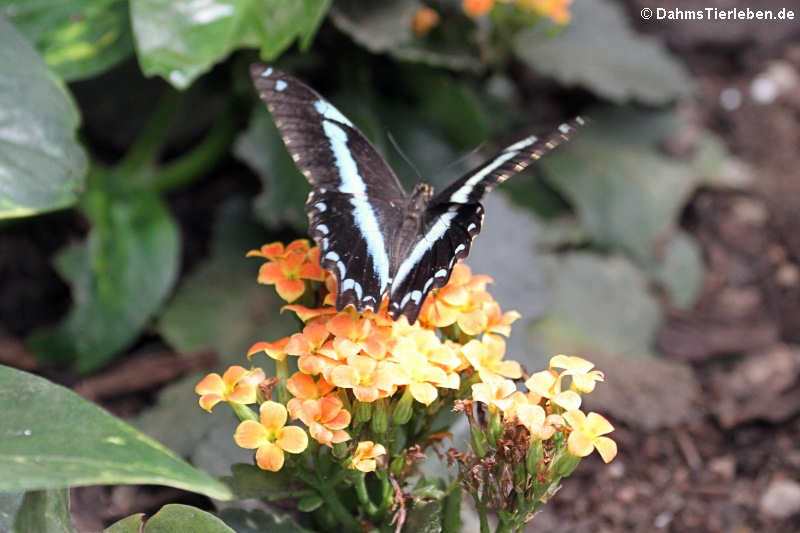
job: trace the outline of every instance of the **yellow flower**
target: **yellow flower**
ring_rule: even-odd
[[[566,410],[576,409],[580,407],[581,401],[581,397],[574,391],[569,390],[565,391],[561,391],[561,378],[554,370],[544,370],[534,374],[525,382],[525,386],[531,391],[547,399]]]
[[[472,392],[473,400],[482,402],[487,405],[496,407],[504,411],[510,407],[514,401],[513,396],[516,391],[516,386],[512,380],[500,378],[496,378],[485,382],[472,385]]]
[[[217,403],[224,401],[242,404],[251,404],[256,402],[256,388],[265,378],[264,370],[257,368],[249,371],[240,366],[230,366],[221,377],[218,373],[211,373],[195,385],[195,392],[200,395],[199,403],[202,408],[210,412]]]
[[[264,470],[279,471],[284,463],[284,451],[297,454],[305,450],[308,444],[308,437],[305,431],[296,426],[286,426],[287,416],[287,410],[282,404],[272,401],[266,401],[260,405],[260,422],[249,420],[241,422],[235,431],[234,440],[241,447],[249,449],[257,449],[256,456],[257,465]]]
[[[513,379],[517,379],[523,376],[519,362],[503,359],[506,347],[505,340],[499,336],[485,333],[480,341],[474,339],[468,342],[462,349],[462,353],[472,366],[480,374],[482,381],[487,381],[499,376]]]
[[[576,409],[565,412],[563,417],[572,429],[567,441],[569,454],[580,457],[588,456],[596,448],[605,463],[609,463],[617,454],[617,445],[612,439],[602,436],[615,430],[609,421],[593,411],[586,415],[581,411]]]
[[[357,448],[350,463],[349,468],[353,469],[357,469],[363,472],[371,472],[376,470],[377,465],[376,458],[387,453],[383,445],[374,443],[373,441],[362,441],[358,443]]]
[[[564,369],[560,376],[568,375],[572,377],[572,381],[571,388],[584,393],[589,393],[593,391],[595,387],[595,382],[604,381],[604,374],[598,370],[592,370],[594,364],[586,360],[576,356],[557,355],[550,359],[550,368],[557,368]]]
[[[407,384],[413,397],[422,404],[429,405],[437,398],[437,387],[444,387],[457,389],[459,385],[458,374],[452,374],[455,380],[449,378],[447,373],[441,368],[430,363],[424,352],[420,350],[414,339],[410,337],[405,337],[396,340],[392,349],[392,359],[398,363],[401,373],[397,378],[398,383]]]
[[[515,413],[518,421],[528,429],[532,437],[541,440],[547,440],[555,433],[556,425],[563,425],[564,421],[562,417],[558,415],[546,415],[545,411],[541,406],[528,403],[518,406]]]

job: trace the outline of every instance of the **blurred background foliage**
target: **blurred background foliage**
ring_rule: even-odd
[[[739,187],[748,180],[716,137],[684,117],[680,104],[694,94],[689,75],[659,41],[631,30],[624,7],[610,0],[486,2],[391,0],[0,0],[0,230],[35,231],[42,217],[64,224],[45,256],[68,287],[67,302],[16,327],[38,359],[83,373],[97,370],[134,348],[160,342],[179,354],[211,348],[219,354],[219,367],[240,362],[250,343],[287,334],[293,326],[269,291],[255,285],[254,265],[243,254],[265,242],[306,235],[303,204],[309,188],[287,154],[268,113],[254,94],[247,72],[248,64],[263,59],[291,71],[334,102],[376,145],[409,188],[421,176],[439,188],[496,149],[533,132],[540,133],[581,112],[593,122],[565,146],[491,194],[485,226],[468,261],[474,271],[493,275],[498,302],[523,314],[510,342],[509,355],[536,369],[554,352],[596,352],[637,357],[651,356],[664,299],[677,308],[691,308],[699,293],[704,268],[697,243],[678,226],[681,210],[697,187]],[[205,438],[212,419],[192,405],[194,375],[163,390],[160,405],[138,416],[141,428],[212,473],[225,475],[232,447]],[[23,315],[49,295],[22,295],[13,306]],[[390,142],[387,131],[413,164],[414,169]]]

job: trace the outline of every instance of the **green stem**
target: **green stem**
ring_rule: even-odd
[[[275,360],[276,368],[276,377],[280,379],[275,388],[276,394],[279,402],[285,405],[289,399],[289,394],[286,388],[286,381],[288,378],[288,358],[284,358],[283,360]]]
[[[486,503],[479,498],[477,492],[473,492],[472,494],[476,508],[478,511],[480,523],[480,533],[490,533],[490,530],[488,521]]]
[[[113,170],[121,175],[128,175],[136,173],[156,159],[169,130],[168,126],[178,111],[180,98],[178,93],[171,89],[167,89],[161,98],[143,131],[139,136],[132,147]]]
[[[202,141],[189,152],[177,159],[163,166],[148,179],[149,186],[160,192],[167,192],[190,182],[204,173],[227,152],[237,130],[235,117],[231,106],[227,106],[222,115],[221,119],[215,123],[211,130]]]
[[[372,501],[367,491],[365,480],[366,475],[364,473],[360,473],[356,478],[355,483],[355,487],[358,499],[368,514],[372,516],[378,513],[379,509]]]
[[[343,504],[333,486],[328,484],[320,478],[318,488],[321,496],[335,517],[345,528],[354,533],[360,532],[362,528],[358,520],[354,518]]]

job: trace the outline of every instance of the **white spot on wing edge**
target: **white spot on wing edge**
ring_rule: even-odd
[[[315,229],[321,233],[321,234],[326,235],[329,233],[329,229],[327,225],[323,224],[319,224]]]
[[[263,78],[269,77],[272,73],[273,72],[273,68],[271,67],[269,67],[261,73],[261,77],[265,77]]]
[[[564,123],[558,127],[558,129],[561,133],[566,134],[570,132],[571,131],[571,127],[568,124]]]
[[[287,88],[288,84],[283,80],[277,80],[275,86],[275,87],[278,92],[282,92],[283,91]]]

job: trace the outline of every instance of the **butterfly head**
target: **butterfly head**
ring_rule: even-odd
[[[408,199],[408,212],[417,212],[421,213],[427,206],[433,195],[433,189],[428,183],[417,183],[414,187]]]

